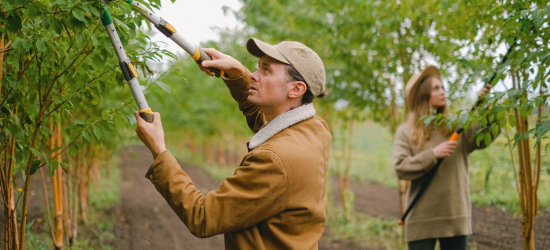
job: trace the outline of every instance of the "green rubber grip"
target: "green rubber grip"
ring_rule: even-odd
[[[102,17],[101,18],[103,25],[106,26],[113,23],[113,21],[110,14],[108,9],[107,6],[104,6],[104,13]]]
[[[143,118],[146,122],[151,123],[153,122],[154,118],[153,114],[145,113],[140,112],[139,114],[141,118]]]
[[[199,49],[200,56],[198,60],[195,61],[199,64],[203,63],[201,62],[207,60],[212,60],[210,56],[204,52],[201,48],[197,48]],[[207,68],[212,72],[214,72],[216,77],[220,77],[220,76],[224,75],[224,72],[219,69],[215,68]]]

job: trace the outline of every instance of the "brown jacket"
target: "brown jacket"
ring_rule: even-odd
[[[473,125],[462,133],[458,140],[456,149],[453,154],[444,159],[426,190],[405,221],[406,240],[410,242],[424,239],[448,237],[463,235],[468,235],[472,233],[471,218],[471,206],[469,184],[469,155],[472,151],[486,147],[483,142],[478,147],[474,138],[475,131],[482,127]],[[430,138],[419,148],[412,142],[411,137],[413,129],[411,122],[407,122],[397,129],[394,141],[393,158],[395,170],[399,179],[411,180],[411,185],[407,191],[408,205],[416,195],[421,185],[425,180],[425,174],[435,166],[436,160],[433,154],[433,148],[448,139],[438,131],[433,131]]]
[[[181,168],[170,152],[166,151],[156,158],[146,175],[189,229],[191,233],[198,237],[207,237],[224,233],[226,249],[317,249],[319,240],[324,229],[326,210],[325,188],[331,139],[327,125],[323,120],[313,115],[300,118],[298,122],[284,122],[292,119],[303,108],[314,112],[313,106],[304,107],[305,105],[281,115],[265,126],[253,137],[249,151],[233,174],[222,182],[218,190],[212,191],[205,195],[196,189],[191,179]],[[250,80],[248,72],[240,79],[226,79],[226,83],[247,119],[249,126],[256,131],[263,125],[263,117],[257,108],[245,101]],[[269,125],[278,123],[283,124],[279,133]],[[273,136],[265,136],[264,131],[272,130]]]

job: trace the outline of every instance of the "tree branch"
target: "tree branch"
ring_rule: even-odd
[[[44,116],[44,118],[48,117],[50,114],[54,112],[62,106],[68,101],[77,93],[96,80],[100,78],[104,75],[112,70],[112,69],[105,71],[99,75],[100,76],[94,78],[87,83],[83,85],[78,89],[74,91],[71,95],[62,102],[55,107]]]
[[[73,141],[72,141],[68,144],[55,155],[54,156],[53,154],[51,159],[54,159],[58,155],[63,153],[64,152],[71,146],[82,136],[82,132],[86,131],[87,130],[92,126],[104,120],[105,116],[101,116],[103,117],[100,117],[93,122],[89,124],[85,127],[82,130],[74,139]],[[130,99],[129,101],[127,101],[120,107],[110,114],[114,114],[118,112],[131,103],[132,103]],[[46,165],[46,163],[42,163],[39,168],[41,168]]]
[[[11,92],[12,92],[13,88],[10,88],[7,93],[6,95],[6,99],[5,97],[0,104],[0,107],[2,107],[8,98],[7,98]]]
[[[33,56],[24,67],[18,74],[17,81],[19,81],[24,73],[27,69],[31,63],[34,58],[35,58],[38,53],[38,52],[39,51],[35,52]]]

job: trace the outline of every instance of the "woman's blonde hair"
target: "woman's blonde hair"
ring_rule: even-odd
[[[421,147],[424,143],[430,139],[430,135],[435,128],[435,119],[431,121],[428,125],[425,125],[424,121],[421,121],[421,118],[431,113],[434,115],[441,114],[445,117],[447,117],[448,110],[447,105],[442,106],[437,108],[434,113],[430,111],[430,101],[433,82],[438,78],[431,76],[422,79],[412,97],[409,115],[410,122],[412,122],[413,130],[411,139],[416,146]],[[445,136],[450,136],[451,132],[448,127],[443,125],[436,128]]]

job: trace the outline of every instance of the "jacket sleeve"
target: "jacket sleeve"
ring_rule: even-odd
[[[420,178],[432,168],[436,163],[436,159],[433,154],[433,148],[430,147],[415,155],[413,153],[411,142],[407,133],[402,129],[398,129],[395,136],[393,151],[393,160],[394,168],[399,179],[414,180]]]
[[[496,135],[493,134],[490,129],[491,127],[496,121],[492,123],[490,123],[486,126],[488,127],[484,127],[480,124],[473,124],[466,129],[463,133],[463,140],[465,144],[467,152],[470,153],[478,149],[483,149],[489,146],[490,145],[485,144],[485,141],[483,140],[480,141],[479,146],[476,142],[476,133],[479,129],[481,133],[488,133],[491,137],[491,141],[495,141],[493,140],[500,134],[501,130],[500,126],[496,125],[498,126],[498,131]]]
[[[265,122],[265,119],[263,114],[258,107],[251,103],[247,101],[249,88],[251,81],[250,72],[246,67],[243,75],[238,77],[232,78],[223,78],[225,83],[229,89],[232,96],[237,102],[241,111],[242,111],[246,118],[247,123],[249,127],[254,133],[258,132]]]
[[[274,152],[266,150],[256,151],[244,160],[242,165],[236,169],[234,175],[225,179],[217,191],[212,191],[204,195],[198,190],[190,178],[181,168],[169,151],[165,151],[155,159],[146,175],[154,185],[158,192],[162,195],[173,210],[187,227],[193,235],[202,238],[246,228],[257,224],[283,211],[288,205],[288,183],[285,169],[281,160]]]

